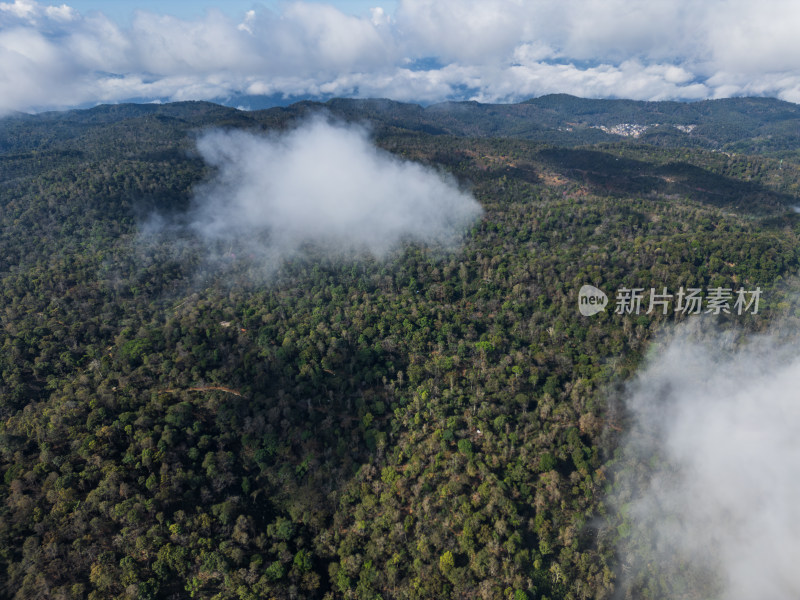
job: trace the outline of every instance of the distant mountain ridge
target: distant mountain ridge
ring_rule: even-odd
[[[140,118],[175,119],[178,127],[183,120],[191,120],[194,127],[206,121],[217,126],[221,118],[233,126],[248,124],[279,125],[314,111],[323,110],[346,120],[369,121],[376,130],[401,129],[435,135],[442,134],[473,137],[512,137],[570,146],[620,141],[630,137],[638,143],[669,147],[688,146],[738,153],[793,156],[800,150],[800,105],[769,98],[734,98],[694,102],[585,99],[556,93],[515,104],[484,104],[472,101],[439,103],[427,106],[384,99],[354,99],[336,98],[323,102],[307,100],[255,111],[245,111],[209,102],[196,101],[161,104],[134,104],[102,105],[89,109],[26,115],[16,114],[0,120],[0,151],[7,147],[8,132],[15,122],[42,126],[50,130],[39,140],[53,139],[77,126],[105,124]]]

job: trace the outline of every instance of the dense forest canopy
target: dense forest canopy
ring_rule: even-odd
[[[627,497],[648,476],[648,464],[626,463],[618,452],[628,421],[619,396],[658,332],[696,316],[676,312],[578,314],[577,292],[586,283],[610,294],[622,288],[763,290],[759,313],[710,315],[718,327],[759,332],[791,312],[792,278],[798,267],[797,106],[776,101],[741,99],[690,104],[598,101],[552,96],[517,105],[443,104],[424,108],[385,101],[336,100],[247,113],[207,103],[101,106],[90,110],[5,117],[0,125],[0,596],[7,598],[472,598],[555,599],[612,598],[616,590],[640,598],[661,598],[679,589],[692,598],[706,597],[713,586],[688,568],[683,579],[663,576],[629,526],[626,510],[609,497]],[[370,124],[375,141],[385,151],[448,173],[480,202],[484,212],[453,249],[417,243],[396,247],[387,257],[334,256],[313,245],[266,270],[242,239],[231,238],[212,261],[206,243],[178,224],[214,171],[198,156],[195,141],[209,127],[265,133],[288,129],[322,108],[338,119]],[[635,139],[597,129],[622,123],[659,124]],[[642,563],[632,576],[619,548],[635,548]],[[169,225],[148,234],[154,215]]]

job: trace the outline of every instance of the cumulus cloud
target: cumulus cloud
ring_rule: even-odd
[[[139,10],[129,26],[122,27],[97,12],[83,15],[66,4],[51,5],[33,0],[0,1],[0,85],[9,92],[0,96],[0,110],[58,108],[83,103],[123,101],[127,98],[207,99],[239,93],[250,94],[377,96],[429,102],[451,99],[514,101],[554,91],[592,97],[623,96],[638,99],[690,99],[749,94],[772,95],[796,102],[800,94],[800,37],[794,35],[800,9],[792,0],[766,0],[758,5],[744,0],[608,0],[600,3],[595,0],[400,0],[391,15],[377,5],[369,14],[352,17],[325,3],[289,1],[272,10],[262,7],[232,18],[212,9],[205,16],[188,20]]]
[[[336,254],[365,251],[380,258],[404,242],[418,242],[447,247],[457,243],[467,227],[480,216],[482,208],[470,194],[461,190],[452,178],[423,165],[397,158],[372,144],[366,131],[359,127],[334,123],[317,116],[290,132],[265,136],[241,131],[211,131],[198,140],[198,150],[207,163],[216,169],[216,176],[198,191],[191,217],[191,229],[209,242],[233,242],[253,252],[275,258],[296,255],[307,243]]]
[[[673,589],[673,597],[720,597],[726,600],[783,599],[800,597],[800,572],[796,567],[800,552],[800,481],[800,438],[796,435],[800,424],[800,362],[797,345],[768,336],[751,339],[720,332],[700,341],[684,328],[665,347],[661,348],[633,385],[629,406],[637,421],[625,450],[629,459],[656,465],[644,494],[630,498],[625,509],[632,523],[631,544],[620,555],[633,580],[655,566]],[[649,565],[642,564],[642,539],[649,543]]]
[[[436,56],[444,60],[469,63],[493,61],[508,54],[525,35],[526,12],[522,2],[502,0],[486,0],[482,2],[470,2],[414,0],[404,0],[399,6],[397,21],[410,47],[423,56]]]

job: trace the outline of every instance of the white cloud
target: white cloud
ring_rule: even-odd
[[[729,0],[723,10],[708,13],[705,29],[708,33],[708,42],[712,58],[711,65],[713,69],[759,78],[762,74],[792,72],[796,74],[800,66],[800,37],[797,33],[800,22],[800,4],[783,0],[766,0],[756,3],[739,0]]]
[[[45,6],[45,13],[48,18],[59,21],[71,21],[77,18],[77,12],[66,4],[63,4],[59,6]]]
[[[371,19],[364,19],[345,15],[331,6],[296,2],[287,6],[282,16],[282,24],[272,23],[270,34],[275,35],[279,30],[284,36],[291,33],[296,50],[295,54],[299,59],[297,66],[305,71],[334,70],[338,72],[345,70],[370,69],[388,64],[395,58],[392,39],[384,35],[383,26],[380,22],[376,25]],[[285,36],[275,52],[283,52],[290,44]]]
[[[81,103],[117,101],[159,93],[166,98],[209,98],[259,90],[294,95],[326,93],[431,101],[458,98],[511,101],[553,91],[593,97],[622,96],[638,99],[699,98],[749,94],[773,95],[797,102],[800,85],[800,38],[795,34],[800,8],[791,0],[768,0],[759,4],[738,0],[540,0],[401,0],[392,16],[378,6],[363,18],[347,15],[326,3],[287,2],[274,11],[265,8],[250,10],[235,20],[213,10],[198,19],[183,19],[139,10],[129,27],[121,27],[99,13],[82,15],[66,4],[49,5],[31,0],[0,1],[0,79],[10,91],[0,96],[0,110],[55,108]]]
[[[622,550],[621,560],[631,566],[638,560],[649,560],[666,574],[664,580],[675,587],[674,597],[709,597],[703,582],[719,585],[726,600],[751,600],[755,598],[796,598],[800,593],[800,573],[796,566],[800,553],[800,482],[796,476],[800,468],[800,403],[796,400],[800,382],[800,362],[796,346],[772,337],[738,340],[730,334],[707,335],[701,343],[683,328],[638,376],[628,405],[637,420],[626,448],[627,456],[657,466],[646,491],[627,506],[637,547]],[[649,540],[653,555],[641,556],[642,540]],[[689,590],[681,590],[679,577],[689,581]],[[691,577],[702,571],[713,575],[704,579]]]
[[[0,3],[0,11],[4,12],[17,18],[24,20],[32,20],[39,12],[39,6],[34,0],[15,0],[15,2],[11,3],[4,2]]]
[[[135,54],[132,58],[135,67],[150,74],[171,76],[178,75],[195,75],[200,77],[228,71],[245,73],[262,67],[263,62],[251,37],[239,29],[236,24],[217,11],[211,11],[203,18],[191,21],[182,20],[174,17],[138,11],[135,16],[129,36]]]
[[[116,70],[124,73],[136,67],[132,56],[136,51],[134,41],[114,23],[102,14],[97,13],[76,22],[75,26],[71,27],[65,37],[61,39],[60,50],[64,56],[68,57],[77,70],[90,74],[94,71],[109,71]]]
[[[569,12],[563,16],[566,34],[562,40],[564,51],[574,58],[610,61],[622,61],[632,58],[646,59],[650,61],[672,60],[683,53],[697,54],[695,33],[698,27],[698,6],[704,3],[692,3],[670,0],[608,0],[601,2],[589,0],[578,0],[568,4]]]
[[[420,56],[436,56],[447,61],[478,63],[502,59],[511,54],[525,33],[526,14],[522,0],[484,0],[480,2],[465,2],[458,0],[405,0],[400,3],[397,15],[398,28],[405,41]]]
[[[364,129],[329,122],[317,116],[291,132],[268,137],[240,131],[207,133],[198,141],[198,149],[206,162],[217,169],[217,175],[196,195],[191,228],[209,242],[228,241],[247,246],[249,251],[268,258],[296,254],[304,244],[312,243],[334,253],[342,251],[367,251],[379,258],[405,241],[414,241],[449,246],[457,242],[464,231],[483,211],[471,195],[459,189],[453,179],[420,164],[399,159],[373,146]]]

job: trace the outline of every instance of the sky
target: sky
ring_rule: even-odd
[[[430,0],[299,2],[290,0],[209,2],[170,1],[46,3],[33,0],[0,1],[0,111],[35,111],[126,101],[216,100],[258,95],[281,97],[381,97],[426,104],[449,100],[513,102],[550,93],[567,93],[583,97],[694,100],[747,95],[775,97],[800,103],[800,3],[790,0],[579,0]]]
[[[163,0],[118,0],[110,2],[106,0],[80,0],[67,3],[71,7],[84,14],[93,11],[100,11],[116,22],[122,24],[129,24],[135,12],[144,10],[145,11],[168,14],[183,19],[189,19],[201,17],[210,9],[216,8],[231,18],[239,18],[250,10],[270,9],[279,10],[282,3],[277,0],[256,2],[251,0],[228,0],[224,2],[213,2],[189,0],[174,0],[167,2]],[[376,2],[372,0],[342,0],[329,3],[345,14],[357,16],[369,15],[372,7],[380,6],[389,11],[394,11],[397,3],[393,1]]]

